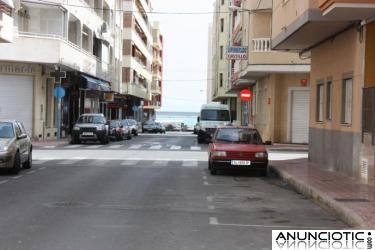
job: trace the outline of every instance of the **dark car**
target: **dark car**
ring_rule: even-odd
[[[209,165],[208,167],[212,175],[216,174],[218,170],[224,170],[229,169],[234,170],[238,169],[259,171],[264,176],[266,176],[268,171],[268,153],[266,149],[259,133],[255,128],[245,127],[237,127],[230,126],[226,127],[218,127],[213,136],[212,141],[209,146],[209,160],[208,158]],[[265,143],[270,145],[270,142]]]
[[[9,169],[12,173],[16,174],[20,171],[21,167],[28,169],[32,167],[32,142],[25,129],[21,122],[13,120],[0,120],[0,168]]]
[[[166,129],[164,125],[161,123],[158,122],[154,124],[156,124],[156,133],[166,133]]]
[[[82,141],[95,141],[99,140],[103,144],[108,144],[109,140],[109,123],[103,114],[99,113],[97,114],[91,113],[86,114],[82,114],[78,119],[73,128],[71,136],[71,143],[74,144],[80,143]]]

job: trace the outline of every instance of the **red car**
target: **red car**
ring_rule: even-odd
[[[266,176],[268,171],[268,153],[266,149],[265,144],[269,145],[271,142],[262,143],[263,142],[259,133],[255,128],[247,127],[239,127],[229,126],[227,127],[219,127],[214,134],[211,142],[209,146],[209,152],[208,167],[212,175],[216,175],[218,170],[233,169],[255,170],[260,172],[262,176]]]

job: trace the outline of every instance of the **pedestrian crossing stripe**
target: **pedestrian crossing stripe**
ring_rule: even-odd
[[[139,150],[142,148],[146,149],[155,150],[159,150],[163,148],[163,145],[159,144],[155,145],[137,144],[129,146],[128,145],[120,144],[112,145],[108,146],[104,145],[88,145],[76,144],[74,145],[67,145],[62,147],[62,148],[67,149],[122,149]],[[183,150],[183,147],[178,145],[173,145],[171,146],[165,147],[171,150]],[[203,149],[199,146],[191,146],[187,148],[192,151],[199,151]],[[45,146],[41,148],[50,149],[52,148],[49,146]]]
[[[194,159],[187,159],[179,160],[167,159],[163,158],[150,161],[139,159],[141,158],[129,158],[131,159],[121,160],[119,166],[130,166],[139,167],[138,163],[139,164],[143,162],[142,167],[164,167],[171,166],[170,162],[171,163],[176,164],[172,166],[181,167],[190,167],[197,168],[199,161]],[[33,163],[35,165],[40,165],[52,162],[56,165],[73,165],[81,161],[88,160],[92,160],[86,165],[91,166],[108,166],[108,164],[111,160],[107,159],[90,159],[80,158],[80,159],[54,160],[34,160]],[[118,161],[120,160],[113,160],[114,161]],[[146,164],[146,162],[150,162]]]

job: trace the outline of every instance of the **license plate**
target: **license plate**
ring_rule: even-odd
[[[238,165],[245,166],[243,165],[248,166],[249,166],[251,165],[251,161],[237,160],[231,160],[231,165]]]
[[[92,136],[93,134],[93,132],[83,132],[82,135],[85,136]]]

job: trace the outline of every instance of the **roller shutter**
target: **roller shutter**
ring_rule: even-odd
[[[291,139],[292,143],[308,143],[309,121],[309,90],[294,90],[291,97],[292,99],[291,104]]]
[[[27,132],[32,135],[32,127],[33,111],[33,76],[14,76],[0,75],[0,119],[15,119],[21,121],[24,125]]]

